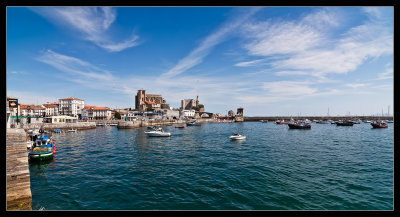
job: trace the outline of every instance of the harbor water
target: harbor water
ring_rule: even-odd
[[[243,123],[211,123],[188,127],[181,129],[170,126],[163,127],[165,131],[173,133],[171,137],[158,138],[146,136],[145,128],[131,129],[120,129],[110,126],[70,133],[53,134],[57,149],[54,159],[48,162],[30,163],[30,172],[33,210],[284,210],[393,210],[394,134],[394,126],[391,122],[387,129],[372,129],[371,124],[363,123],[352,126],[337,126],[333,124],[313,124],[310,130],[289,129],[287,125],[278,125],[274,123],[245,122]],[[233,141],[228,138],[234,133],[239,133],[247,136],[245,141]]]

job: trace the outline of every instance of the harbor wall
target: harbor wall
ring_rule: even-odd
[[[24,125],[24,129],[26,130],[31,129],[41,129],[39,128],[43,126],[43,129],[46,130],[54,131],[56,129],[68,130],[69,129],[76,129],[81,130],[88,129],[92,129],[96,128],[96,123],[94,122],[79,122],[75,123],[42,123],[28,124]]]
[[[342,120],[350,120],[348,119],[355,120],[359,120],[357,119],[364,120],[373,120],[371,121],[378,120],[393,120],[393,116],[268,116],[248,117],[244,116],[244,121],[258,121],[262,120],[273,121],[285,119],[283,120],[289,120],[292,118],[296,120],[300,119],[304,120],[305,119],[311,120],[309,121],[316,120],[331,120],[335,121]]]
[[[6,131],[6,175],[7,173],[6,182],[7,210],[32,210],[32,197],[30,185],[30,174],[29,169],[28,154],[26,142],[27,136],[24,129],[12,129],[8,128]]]

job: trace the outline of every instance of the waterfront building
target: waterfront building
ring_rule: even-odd
[[[244,120],[244,116],[243,109],[244,108],[240,107],[237,109],[237,113],[235,117],[235,121],[238,122],[243,122]]]
[[[157,109],[169,107],[169,106],[170,105],[166,104],[166,100],[160,95],[156,94],[146,94],[146,91],[144,90],[138,90],[137,94],[135,97],[135,109],[141,112],[148,110],[152,110]]]
[[[175,120],[179,119],[180,115],[180,111],[179,110],[163,109],[158,109],[160,110],[155,110],[155,112],[161,113],[163,118],[164,120],[164,118],[168,120]]]
[[[182,110],[182,116],[186,118],[192,117],[191,118],[195,117],[195,113],[196,113],[194,109],[190,110]]]
[[[84,100],[73,97],[69,97],[67,98],[59,99],[59,114],[64,115],[66,115],[80,118],[82,114],[82,110],[84,109]]]
[[[27,117],[42,117],[46,116],[46,108],[44,106],[38,105],[22,105],[21,103],[20,107],[21,111],[21,115]]]
[[[45,116],[47,117],[54,116],[58,116],[59,114],[59,103],[53,102],[55,103],[48,103],[43,105],[45,108]]]
[[[67,116],[60,115],[62,116],[56,116],[46,117],[44,118],[44,122],[49,123],[77,123],[77,119],[79,118],[75,117]]]
[[[84,106],[84,110],[83,108],[81,117],[82,119],[93,120],[110,120],[112,117],[112,113],[110,109],[111,108],[105,107],[87,106]]]
[[[235,115],[233,110],[229,110],[228,112],[228,116],[234,116]]]

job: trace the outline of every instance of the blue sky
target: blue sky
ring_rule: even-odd
[[[19,97],[21,104],[40,104],[71,96],[84,99],[86,105],[105,106],[113,108],[134,108],[134,98],[138,89],[145,89],[148,93],[161,94],[172,107],[180,107],[180,100],[198,97],[207,111],[224,114],[239,107],[244,107],[245,116],[290,115],[326,115],[329,110],[329,115],[367,115],[393,112],[393,7],[7,7],[7,96]]]

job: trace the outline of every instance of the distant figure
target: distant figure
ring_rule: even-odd
[[[42,125],[39,130],[39,133],[43,133],[44,132],[43,127]]]

